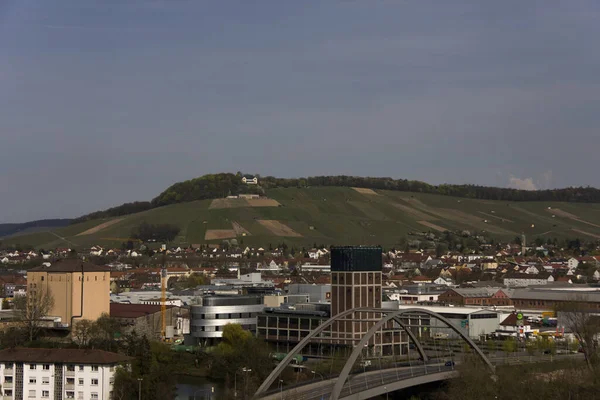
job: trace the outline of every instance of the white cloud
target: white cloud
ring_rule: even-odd
[[[509,179],[509,187],[522,190],[537,190],[537,187],[532,178],[527,178],[521,179],[517,177],[511,175]]]

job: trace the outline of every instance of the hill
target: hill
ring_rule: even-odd
[[[39,220],[22,223],[6,223],[0,224],[0,238],[15,235],[35,232],[46,231],[66,226],[72,223],[72,219],[45,219],[43,220]]]
[[[512,239],[524,232],[530,242],[537,237],[552,238],[579,238],[587,240],[600,240],[600,204],[541,201],[516,202],[465,198],[435,194],[361,188],[320,186],[316,187],[265,188],[266,199],[207,199],[159,206],[129,215],[86,220],[48,232],[41,232],[5,239],[4,245],[25,244],[45,248],[99,245],[117,247],[129,238],[133,230],[143,222],[155,224],[176,224],[181,230],[174,242],[181,245],[208,243],[219,243],[223,239],[236,237],[245,245],[275,246],[283,242],[289,245],[310,246],[314,244],[380,244],[386,246],[398,246],[410,232],[455,230],[484,231],[487,235],[501,239]]]

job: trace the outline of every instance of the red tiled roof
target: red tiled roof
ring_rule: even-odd
[[[517,315],[514,313],[512,313],[500,323],[500,325],[505,326],[516,326],[517,324]]]

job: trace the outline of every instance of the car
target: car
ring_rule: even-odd
[[[454,366],[455,364],[455,362],[453,361],[446,361],[444,365],[447,366]]]
[[[551,349],[547,349],[543,351],[543,354],[550,355],[548,354],[552,354],[552,350]]]

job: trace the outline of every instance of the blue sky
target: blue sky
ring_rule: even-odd
[[[132,0],[0,0],[0,205],[0,222],[74,216],[130,201],[150,199],[172,183],[213,172],[240,171],[287,177],[333,174],[385,176],[423,180],[432,183],[471,183],[527,189],[586,185],[600,186],[596,157],[600,142],[600,46],[600,3],[593,1],[512,1],[274,0],[270,1]]]

